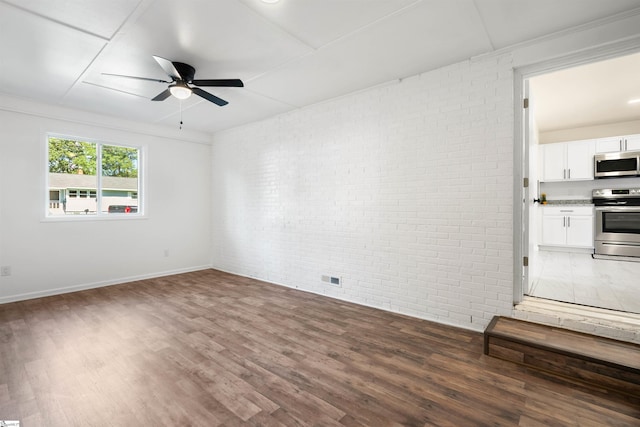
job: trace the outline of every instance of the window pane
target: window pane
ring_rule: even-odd
[[[139,172],[140,150],[136,148],[117,146],[58,137],[48,137],[48,185],[49,197],[47,201],[48,216],[131,214],[138,213],[139,207],[138,195],[140,189],[138,184]]]
[[[91,199],[86,197],[89,191],[97,191],[97,177],[96,144],[94,143],[50,137],[48,141],[48,172],[49,192],[57,191],[59,203],[48,203],[48,212],[50,216],[77,215],[94,215],[97,210],[96,199]]]
[[[133,192],[137,193],[138,189],[138,171],[139,151],[134,148],[104,145],[102,145],[102,212],[113,214],[129,214],[138,212],[138,199],[131,196]]]

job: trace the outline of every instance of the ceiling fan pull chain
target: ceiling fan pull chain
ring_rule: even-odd
[[[182,129],[183,122],[182,117],[182,100],[179,100],[180,110],[180,129]]]

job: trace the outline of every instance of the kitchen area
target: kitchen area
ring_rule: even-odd
[[[531,182],[529,208],[529,275],[525,292],[527,296],[640,315],[640,53],[545,74],[530,79],[529,176]]]

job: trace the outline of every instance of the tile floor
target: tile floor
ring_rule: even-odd
[[[590,254],[543,251],[539,251],[537,261],[532,267],[532,285],[528,295],[547,299],[640,314],[640,262],[593,259]]]

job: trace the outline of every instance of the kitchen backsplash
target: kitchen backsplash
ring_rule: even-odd
[[[640,188],[640,177],[632,178],[617,178],[599,179],[583,181],[540,182],[538,197],[541,193],[545,193],[548,200],[578,200],[591,199],[592,189],[616,188]]]

